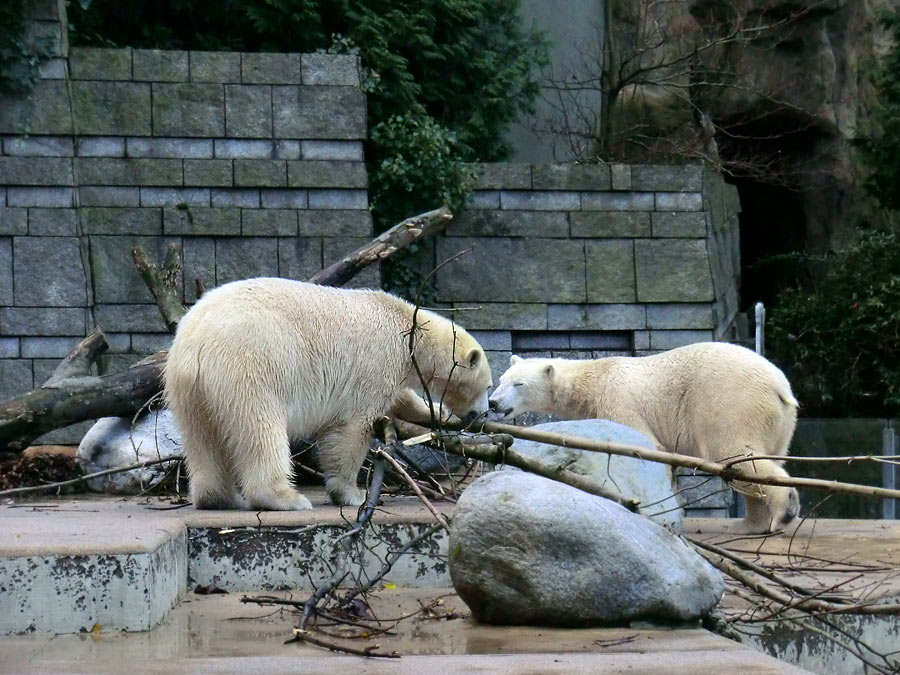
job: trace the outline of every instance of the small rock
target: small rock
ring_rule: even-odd
[[[680,533],[684,512],[674,492],[670,469],[667,465],[635,458],[561,447],[532,441],[516,440],[513,448],[521,453],[591,478],[598,483],[626,498],[637,499],[643,506],[639,510],[641,514],[650,517],[656,522]],[[597,419],[552,422],[537,425],[532,428],[554,433],[585,437],[592,440],[633,445],[652,450],[656,449],[652,442],[645,436],[632,428],[612,421]]]
[[[717,571],[676,536],[663,527],[608,500],[588,494],[563,484],[525,472],[492,472],[476,480],[460,497],[452,522],[449,553],[450,574],[454,586],[477,620],[487,623],[568,626],[619,624],[637,619],[690,621],[706,615],[721,599],[725,584]]]
[[[109,417],[98,420],[84,436],[76,454],[86,474],[157,459],[164,459],[182,454],[180,436],[175,429],[171,412],[165,409],[148,412],[133,425],[130,418]],[[95,478],[88,481],[88,486],[91,491],[117,494],[137,494],[162,479],[171,464],[161,464]]]

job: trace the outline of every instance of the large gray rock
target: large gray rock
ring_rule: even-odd
[[[636,619],[692,620],[707,614],[719,601],[725,588],[721,575],[670,531],[610,501],[583,492],[566,485],[525,472],[492,472],[475,481],[460,497],[453,519],[450,537],[450,575],[456,590],[478,620],[486,623],[567,626],[621,623]]]
[[[516,440],[513,448],[521,453],[588,477],[627,498],[637,499],[642,505],[640,513],[676,531],[680,531],[684,514],[674,493],[670,470],[667,465],[629,457],[573,449],[530,441]],[[633,445],[654,450],[654,445],[647,437],[630,427],[606,420],[595,419],[552,422],[536,425],[532,428],[549,432],[584,437],[592,440]]]
[[[127,466],[140,462],[172,457],[182,454],[180,436],[176,430],[170,410],[164,409],[146,414],[133,425],[130,418],[109,417],[98,420],[85,435],[80,444],[76,456],[86,474]],[[141,492],[161,479],[171,464],[161,464],[95,478],[88,481],[88,486],[91,491],[119,494],[133,494]]]

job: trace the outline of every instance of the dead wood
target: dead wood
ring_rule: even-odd
[[[167,247],[162,266],[158,267],[150,261],[144,250],[139,247],[132,248],[132,254],[135,266],[144,282],[153,296],[162,317],[169,332],[174,333],[177,323],[186,312],[186,308],[181,302],[177,288],[182,266],[181,246],[176,243],[170,243]]]
[[[165,352],[159,352],[153,360],[136,365],[124,371],[100,377],[94,376],[71,377],[7,400],[0,403],[0,446],[9,451],[21,452],[36,438],[47,432],[79,422],[109,416],[131,417],[161,390],[161,368],[165,358]]]
[[[309,282],[329,286],[341,286],[366,267],[374,263],[383,261],[401,249],[415,242],[439,232],[454,218],[448,208],[444,207],[405,220],[386,231],[368,243],[349,254],[339,261],[322,270],[308,280]]]
[[[46,388],[55,386],[64,380],[75,377],[90,376],[91,368],[97,357],[109,348],[105,336],[101,330],[95,329],[92,333],[77,344],[60,363],[45,383],[41,386]]]
[[[621,495],[589,478],[571,471],[561,466],[551,464],[520,453],[510,447],[512,440],[509,435],[499,434],[495,436],[470,437],[458,435],[445,435],[438,437],[447,452],[497,465],[509,465],[571,486],[586,492],[611,500],[634,512],[638,510],[639,502],[626,495]]]
[[[856,494],[877,498],[900,499],[900,490],[826,480],[794,477],[764,476],[742,468],[743,464],[735,463],[728,465],[691,456],[618,443],[601,441],[570,435],[553,433],[538,429],[495,422],[479,422],[467,425],[457,421],[443,422],[443,428],[461,430],[474,429],[490,433],[507,434],[516,438],[589,451],[628,456],[645,460],[693,469],[701,473],[718,476],[729,482],[738,481],[749,483],[813,489],[833,493]]]

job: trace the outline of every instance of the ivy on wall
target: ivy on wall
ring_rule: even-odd
[[[38,79],[40,63],[52,56],[52,40],[32,33],[29,29],[28,12],[30,0],[1,0],[0,5],[0,92],[8,94],[20,94],[29,91]]]

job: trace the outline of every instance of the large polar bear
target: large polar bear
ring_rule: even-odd
[[[366,494],[356,486],[356,477],[365,457],[372,420],[390,410],[415,417],[429,412],[411,388],[421,388],[410,356],[409,341],[415,307],[382,291],[337,289],[277,278],[260,278],[229,283],[206,293],[180,321],[164,371],[166,397],[182,436],[194,505],[201,509],[251,508],[269,510],[311,509],[311,503],[291,486],[292,467],[289,440],[315,438],[329,498],[337,504],[361,505]],[[439,402],[461,417],[486,413],[492,380],[485,353],[473,337],[447,319],[425,310],[417,311],[414,357],[435,403]]]
[[[494,418],[514,417],[528,411],[551,414],[570,419],[604,418],[622,423],[643,433],[662,449],[721,462],[748,453],[785,456],[796,425],[797,402],[783,373],[772,363],[749,349],[726,343],[713,342],[693,344],[645,357],[612,357],[595,360],[523,359],[514,355],[490,401]],[[790,522],[799,513],[799,496],[793,488],[738,483],[733,486],[747,496],[747,516],[741,528],[748,532],[771,532]],[[763,475],[788,476],[779,461],[757,460],[743,465]]]

